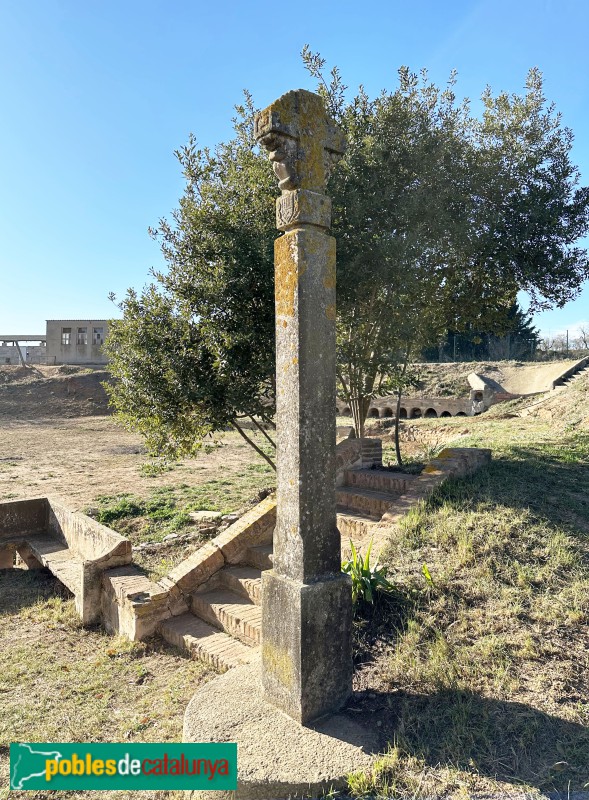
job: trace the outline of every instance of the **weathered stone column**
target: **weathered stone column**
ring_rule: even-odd
[[[277,439],[277,521],[274,537],[274,569],[262,574],[262,680],[265,698],[303,724],[340,708],[351,692],[352,667],[351,644],[351,591],[349,578],[340,571],[340,537],[336,526],[335,477],[335,240],[327,233],[331,220],[331,200],[323,193],[330,169],[344,152],[345,138],[327,114],[321,97],[303,90],[288,92],[256,117],[256,138],[268,151],[283,194],[277,199],[277,228],[285,232],[275,243]]]

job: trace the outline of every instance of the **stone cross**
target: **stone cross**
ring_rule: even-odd
[[[351,644],[351,591],[349,577],[341,573],[341,549],[335,505],[335,239],[328,234],[331,220],[331,200],[323,193],[330,170],[345,150],[345,137],[328,116],[321,98],[305,90],[289,91],[256,117],[256,140],[269,151],[282,193],[277,202],[277,228],[285,233],[275,241],[276,370],[277,414],[277,522],[275,531],[273,569],[262,574],[262,681],[265,698],[303,724],[340,708],[351,692],[352,667]]]

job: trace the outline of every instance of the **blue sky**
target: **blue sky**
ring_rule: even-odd
[[[522,91],[527,70],[536,65],[544,72],[545,90],[575,134],[573,160],[581,169],[582,183],[589,183],[589,87],[586,50],[589,27],[589,5],[582,0],[515,0],[388,2],[299,2],[294,3],[181,0],[0,0],[0,333],[43,333],[45,318],[105,318],[116,314],[107,293],[122,295],[128,286],[141,287],[148,279],[149,268],[163,266],[157,244],[148,237],[147,228],[172,211],[182,191],[182,179],[173,152],[194,132],[201,145],[211,145],[230,136],[233,107],[247,87],[260,107],[291,88],[315,88],[302,65],[299,53],[305,42],[339,68],[351,90],[363,83],[370,94],[395,86],[397,69],[403,63],[416,70],[426,66],[433,80],[443,84],[452,68],[458,69],[457,94],[477,99],[487,83],[496,90]],[[589,320],[589,285],[579,299],[562,309],[537,316],[536,325],[551,334]]]

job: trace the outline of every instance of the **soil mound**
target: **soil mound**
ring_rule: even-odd
[[[109,414],[107,394],[102,384],[111,380],[108,371],[84,369],[69,366],[43,367],[1,366],[0,371],[0,419],[25,419],[62,418],[104,415]]]

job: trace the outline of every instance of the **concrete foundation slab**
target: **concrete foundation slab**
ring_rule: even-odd
[[[193,697],[185,713],[183,742],[238,742],[238,790],[230,793],[198,791],[186,793],[190,800],[277,800],[284,798],[315,798],[332,788],[343,787],[350,772],[370,769],[378,753],[378,739],[375,733],[360,726],[343,713],[325,717],[308,727],[303,726],[263,699],[261,687],[260,663],[258,659],[250,664],[235,668],[202,686]]]

